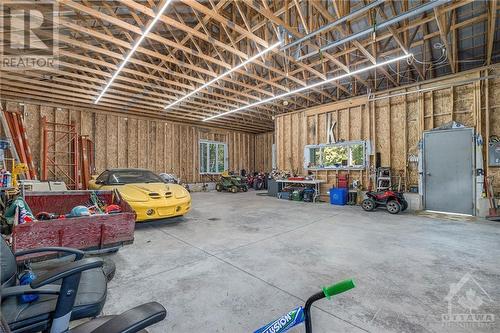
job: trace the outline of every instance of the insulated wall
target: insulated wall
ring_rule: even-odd
[[[255,137],[255,171],[266,172],[272,170],[272,146],[274,142],[274,132],[269,132],[267,133],[257,134]]]
[[[163,172],[174,173],[185,181],[192,182],[209,181],[211,177],[199,175],[199,160],[198,143],[200,139],[212,140],[227,143],[228,149],[229,170],[238,171],[242,169],[253,171],[255,167],[255,134],[205,127],[147,118],[121,116],[116,114],[74,109],[60,108],[20,101],[0,100],[2,108],[7,111],[23,113],[27,129],[28,138],[36,168],[38,173],[40,165],[40,154],[41,134],[40,121],[44,115],[49,122],[67,123],[74,122],[80,135],[87,135],[95,143],[95,156],[96,172],[99,173],[108,168],[146,168],[159,173]],[[49,174],[55,173],[57,175],[60,170],[52,170]],[[263,165],[263,160],[259,158],[259,165]],[[57,161],[62,164],[66,161]]]
[[[277,154],[277,168],[284,170],[289,170],[299,174],[304,174],[303,164],[304,146],[310,144],[321,144],[327,142],[327,119],[331,116],[331,121],[336,123],[334,130],[336,140],[369,140],[376,152],[380,153],[380,164],[391,168],[394,176],[401,176],[403,186],[418,185],[418,175],[417,164],[410,162],[412,156],[418,156],[418,143],[422,136],[423,131],[438,127],[453,120],[474,128],[481,133],[485,141],[491,136],[500,136],[500,78],[478,79],[482,77],[500,75],[500,67],[487,70],[475,71],[426,82],[401,89],[377,93],[376,98],[399,95],[368,102],[367,96],[360,97],[310,108],[300,111],[277,116],[275,122]],[[371,171],[369,167],[362,170],[341,171],[331,170],[315,171],[317,177],[327,182],[322,189],[323,195],[336,181],[337,175],[349,173],[351,179],[359,179],[366,188],[369,183]],[[495,177],[494,187],[496,192],[500,190],[500,167],[484,167],[487,174]],[[372,171],[375,164],[373,155],[369,160]],[[476,80],[469,83],[460,83],[468,80]],[[424,92],[411,92],[424,89]],[[486,159],[486,148],[485,144],[484,155]]]

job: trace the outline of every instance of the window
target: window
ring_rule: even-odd
[[[348,147],[342,146],[331,146],[329,147],[319,148],[321,157],[319,166],[321,164],[325,167],[339,167],[348,165]]]
[[[335,144],[313,145],[306,146],[304,152],[304,168],[309,169],[361,169],[365,167],[366,163],[366,141],[350,141]]]
[[[200,174],[219,174],[226,170],[227,170],[227,146],[225,143],[209,141],[199,141],[199,152],[200,156],[199,160]]]
[[[309,165],[319,165],[321,164],[320,148],[311,148],[309,149],[310,155]]]
[[[350,165],[354,167],[364,167],[365,163],[365,148],[364,144],[355,144],[350,146],[350,159],[351,163]]]

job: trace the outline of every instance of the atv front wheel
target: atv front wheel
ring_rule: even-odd
[[[236,193],[240,191],[239,190],[237,186],[232,186],[230,190],[231,190],[232,193]]]
[[[408,207],[408,203],[407,201],[403,199],[403,201],[402,199],[400,203],[401,205],[401,211],[405,211]]]
[[[221,192],[222,192],[223,188],[224,187],[220,184],[216,184],[216,191]]]
[[[389,213],[394,214],[398,214],[401,210],[401,204],[395,200],[389,200],[386,206]]]
[[[367,198],[363,200],[361,205],[364,210],[367,211],[372,211],[375,209],[376,205],[376,203],[374,199],[370,198]]]
[[[242,188],[243,192],[247,192],[248,191],[248,187],[246,186],[242,186]]]

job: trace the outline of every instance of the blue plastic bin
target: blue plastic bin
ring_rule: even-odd
[[[330,203],[334,205],[344,205],[347,203],[348,191],[346,188],[331,188],[329,192],[330,196]]]

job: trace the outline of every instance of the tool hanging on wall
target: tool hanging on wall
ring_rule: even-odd
[[[95,170],[94,157],[94,145],[93,141],[86,136],[80,136],[79,141],[81,168],[81,174],[80,181],[82,189],[88,189],[88,183],[91,177]]]
[[[497,200],[495,197],[493,186],[494,178],[493,176],[488,176],[486,180],[487,195],[489,203],[489,214],[487,217],[487,219],[495,221],[499,221],[500,219],[500,210],[496,201]]]

